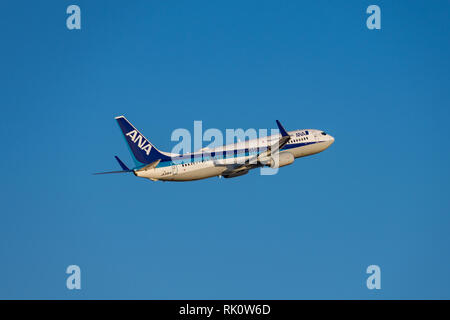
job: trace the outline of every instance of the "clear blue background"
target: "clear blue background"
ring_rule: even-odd
[[[0,64],[1,147],[0,298],[55,298],[220,299],[224,298],[279,299],[367,299],[450,298],[449,108],[450,104],[450,3],[446,1],[74,1],[1,1],[0,8],[1,59]],[[124,113],[160,150],[172,150],[171,133],[176,128],[193,129],[193,120],[202,120],[204,128],[275,128],[275,119],[280,119],[288,130],[300,128],[322,128],[337,138],[335,144],[319,155],[300,159],[274,176],[260,176],[257,171],[236,179],[212,179],[186,183],[153,182],[130,175],[91,176],[92,172],[119,169],[112,156],[118,155],[129,165],[132,161],[113,117]],[[70,32],[66,27],[66,6],[75,3],[82,8],[82,30]],[[372,32],[366,28],[366,6],[377,3],[382,9],[382,30]],[[82,267],[82,290],[67,291],[65,268],[72,263]],[[381,291],[366,289],[366,268],[373,263],[382,267]]]

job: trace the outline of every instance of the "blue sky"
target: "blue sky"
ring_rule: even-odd
[[[0,64],[2,157],[0,245],[0,298],[80,299],[407,299],[450,298],[450,200],[449,147],[450,5],[448,1],[226,1],[10,1],[1,3],[0,29],[2,44]],[[157,183],[127,175],[91,176],[92,172],[119,169],[112,156],[119,155],[128,165],[132,162],[113,116],[124,114],[160,149],[169,151],[176,144],[169,139],[174,128],[193,128],[193,120],[203,120],[203,128],[275,128],[275,119],[280,119],[288,130],[308,128],[324,129],[336,138],[335,144],[319,155],[300,159],[274,176],[260,176],[257,171],[236,179],[211,179],[187,183]],[[73,263],[82,267],[82,290],[67,291],[65,268]],[[70,31],[66,28],[66,7],[72,3],[81,6],[82,30]],[[381,7],[382,30],[371,31],[366,28],[366,7],[375,3]],[[381,266],[381,290],[367,290],[365,269],[372,264]]]

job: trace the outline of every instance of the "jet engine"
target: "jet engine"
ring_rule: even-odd
[[[285,166],[293,163],[295,159],[293,155],[289,152],[280,152],[280,153],[273,155],[270,159],[268,165],[272,168],[277,168]]]
[[[222,175],[224,178],[232,178],[244,175],[248,173],[250,171],[246,170],[240,170],[242,171],[238,171],[230,174]]]

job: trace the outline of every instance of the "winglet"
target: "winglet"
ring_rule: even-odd
[[[119,164],[121,168],[125,171],[131,171],[116,155],[115,158]]]
[[[285,137],[290,135],[286,132],[286,131],[282,125],[279,120],[276,120],[277,125],[282,136]]]

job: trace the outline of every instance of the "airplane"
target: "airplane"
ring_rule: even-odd
[[[276,122],[280,133],[278,134],[226,145],[210,149],[205,148],[193,153],[177,154],[160,151],[152,144],[122,115],[115,118],[124,136],[135,164],[135,168],[131,169],[115,155],[115,157],[122,170],[118,171],[102,172],[94,174],[127,173],[132,173],[136,176],[149,179],[153,181],[190,181],[204,179],[216,176],[226,178],[231,178],[244,175],[253,169],[263,167],[279,168],[293,163],[296,158],[304,157],[322,152],[334,143],[335,138],[321,130],[309,129],[291,131],[287,132],[278,119]]]

